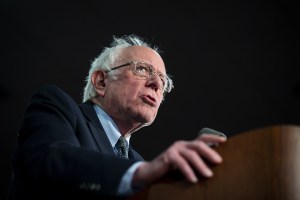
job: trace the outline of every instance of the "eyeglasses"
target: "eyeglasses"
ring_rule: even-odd
[[[130,61],[130,62],[123,64],[119,66],[114,67],[109,70],[105,71],[108,72],[127,66],[131,65],[133,66],[131,69],[134,74],[138,77],[142,79],[151,79],[156,73],[160,79],[161,86],[160,89],[164,92],[169,92],[171,91],[173,87],[173,83],[171,79],[168,76],[156,71],[155,70],[152,65],[148,64],[144,62],[138,61]]]

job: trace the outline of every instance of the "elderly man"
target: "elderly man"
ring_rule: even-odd
[[[167,173],[175,169],[181,172],[187,180],[193,183],[197,182],[197,173],[209,178],[213,175],[203,159],[216,164],[223,162],[221,156],[206,144],[209,143],[222,143],[226,139],[212,135],[204,135],[192,141],[180,141],[176,142],[152,161],[145,161],[129,144],[129,140],[133,132],[153,122],[166,93],[171,91],[173,84],[166,72],[164,63],[156,48],[152,47],[140,38],[134,35],[130,35],[119,38],[115,37],[110,47],[105,48],[99,56],[93,62],[88,75],[82,104],[77,105],[73,99],[60,89],[54,86],[45,86],[38,90],[31,100],[25,113],[23,122],[18,135],[18,145],[13,162],[13,173],[9,196],[10,199],[60,199],[71,198],[98,199],[102,197],[127,196],[159,179]]]

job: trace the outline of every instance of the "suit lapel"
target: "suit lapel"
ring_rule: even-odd
[[[104,130],[96,113],[93,106],[93,102],[89,101],[86,102],[79,105],[82,111],[83,112],[87,119],[87,124],[98,147],[101,152],[107,154],[114,155],[115,157],[115,153]],[[134,150],[133,150],[130,145],[129,150],[129,157],[130,159],[139,160],[143,160],[143,158]]]
[[[112,148],[108,138],[102,126],[94,109],[93,104],[90,100],[86,102],[79,105],[82,111],[86,117],[87,119],[87,124],[97,145],[100,151],[105,154],[109,154],[113,155],[115,154],[113,148]]]
[[[132,149],[130,145],[129,149],[129,153],[128,151],[129,158],[135,160],[139,161],[143,161],[144,160],[133,148]]]

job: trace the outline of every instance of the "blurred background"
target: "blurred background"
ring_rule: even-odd
[[[86,76],[91,63],[104,47],[110,44],[113,35],[118,36],[137,34],[161,49],[168,73],[172,75],[175,85],[174,90],[166,96],[156,120],[151,126],[146,127],[135,133],[131,140],[133,145],[147,160],[153,158],[176,140],[180,139],[189,140],[195,138],[200,128],[207,127],[223,132],[230,137],[254,129],[280,124],[289,124],[300,125],[300,90],[299,61],[299,7],[296,1],[223,1],[219,0],[201,1],[158,2],[150,1],[101,1],[97,0],[83,1],[31,1],[11,0],[1,2],[1,60],[0,75],[1,135],[0,143],[1,163],[0,199],[5,199],[7,191],[11,169],[10,161],[17,143],[17,134],[25,108],[32,94],[42,85],[53,84],[62,88],[80,104]]]

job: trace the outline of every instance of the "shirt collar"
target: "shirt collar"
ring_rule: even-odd
[[[93,105],[99,120],[102,125],[105,132],[112,146],[113,147],[114,147],[118,140],[121,135],[121,134],[117,126],[110,116],[99,106],[96,104]],[[130,137],[131,135],[129,135],[125,138],[127,141],[129,145]]]

